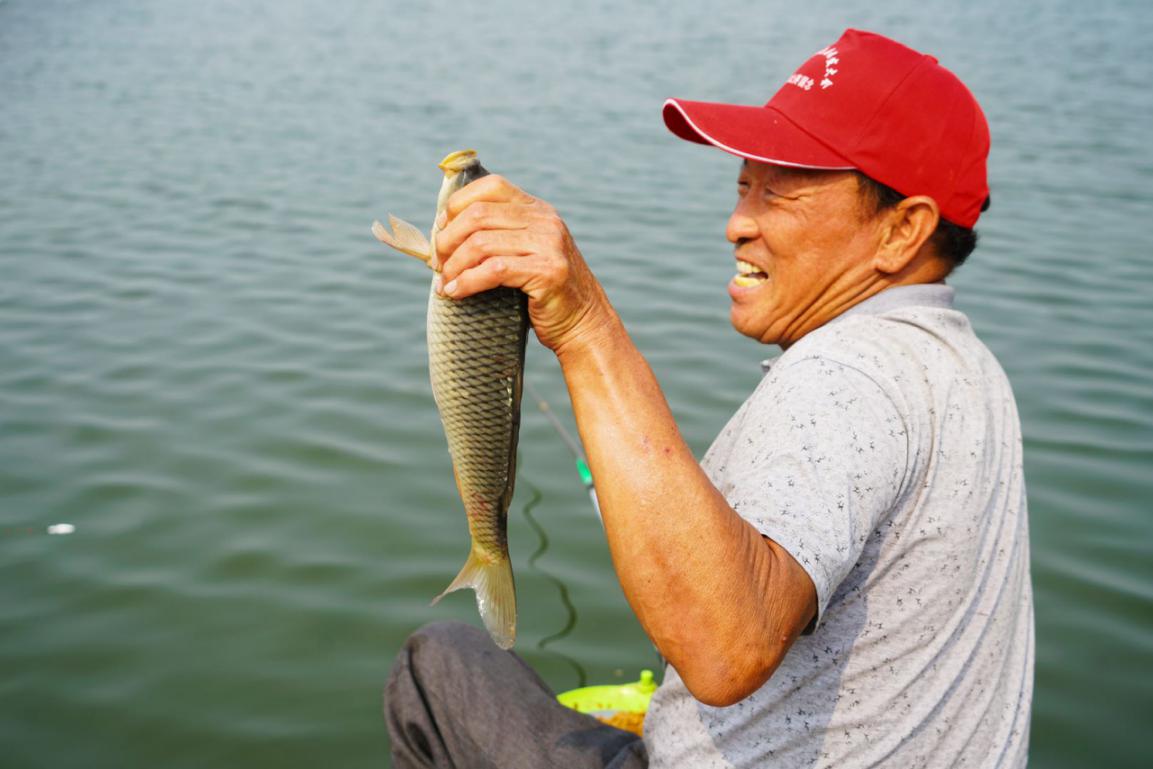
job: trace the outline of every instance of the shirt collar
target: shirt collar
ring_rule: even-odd
[[[897,286],[889,288],[853,306],[834,319],[834,321],[857,315],[878,315],[897,309],[914,306],[924,306],[951,309],[954,305],[954,289],[942,282],[934,283]]]
[[[953,309],[955,290],[941,281],[936,283],[907,285],[891,287],[851,307],[828,322],[834,323],[844,318],[859,315],[879,315],[897,309],[916,306]],[[767,373],[776,358],[761,360],[762,373]]]

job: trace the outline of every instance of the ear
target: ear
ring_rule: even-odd
[[[882,212],[881,238],[872,264],[879,272],[889,275],[900,273],[912,263],[936,229],[940,219],[939,209],[935,200],[931,197],[920,195],[905,198],[893,207]]]

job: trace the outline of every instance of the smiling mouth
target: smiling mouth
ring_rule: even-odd
[[[753,264],[737,259],[736,264],[737,273],[731,281],[736,285],[742,287],[751,287],[756,286],[768,280],[768,275]]]

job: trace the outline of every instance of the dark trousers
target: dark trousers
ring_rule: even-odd
[[[385,689],[384,713],[391,739],[394,768],[435,767],[462,769],[545,769],[549,767],[568,769],[645,769],[647,758],[643,741],[635,735],[604,724],[559,704],[552,691],[519,656],[497,648],[483,630],[456,622],[431,624],[412,634],[396,658]]]

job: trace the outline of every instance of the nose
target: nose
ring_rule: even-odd
[[[740,199],[727,222],[725,234],[727,240],[735,245],[755,237],[758,231],[755,219],[744,210],[745,201]]]

